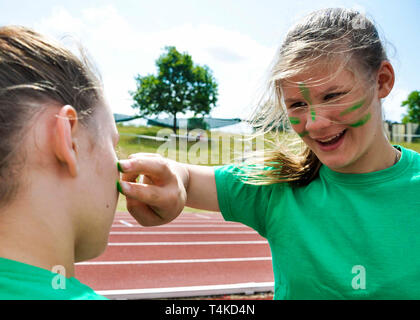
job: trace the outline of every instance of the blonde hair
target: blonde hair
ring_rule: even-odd
[[[387,56],[375,26],[366,16],[354,10],[338,8],[329,8],[313,12],[304,18],[290,29],[273,62],[269,76],[268,87],[260,101],[259,105],[253,115],[252,123],[257,130],[256,135],[263,136],[270,135],[271,140],[266,140],[266,146],[263,157],[256,154],[242,166],[243,171],[241,175],[245,177],[246,183],[257,184],[269,184],[281,182],[288,182],[293,186],[300,186],[308,184],[317,177],[321,164],[315,153],[306,146],[299,137],[294,136],[285,139],[285,133],[290,127],[290,122],[287,115],[280,83],[306,71],[312,67],[322,64],[327,68],[332,67],[331,61],[339,61],[340,65],[336,71],[331,70],[332,77],[344,68],[351,70],[356,78],[364,82],[369,88],[365,91],[370,93],[369,87],[374,85],[374,78],[383,60],[387,60]],[[368,100],[373,97],[368,95],[364,98]],[[320,85],[314,81],[313,85]]]

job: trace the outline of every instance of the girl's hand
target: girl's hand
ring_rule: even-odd
[[[127,208],[131,215],[143,226],[154,226],[164,224],[169,222],[176,218],[182,211],[186,203],[187,197],[187,190],[189,179],[189,173],[187,168],[180,163],[164,158],[158,154],[137,153],[129,156],[129,159],[119,161],[119,168],[123,172],[122,179],[120,183],[122,192],[126,196]],[[139,183],[135,180],[140,176]]]

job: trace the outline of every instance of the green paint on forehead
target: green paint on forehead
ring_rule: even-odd
[[[367,122],[368,122],[371,117],[371,113],[368,113],[356,122],[352,124],[349,125],[352,127],[358,127],[363,125]]]
[[[312,121],[315,121],[315,111],[312,105],[311,97],[310,96],[310,92],[308,88],[303,84],[305,83],[299,83],[299,88],[301,93],[304,98],[309,104],[310,106],[310,110]]]
[[[299,88],[301,93],[305,100],[307,100],[309,104],[312,104],[312,101],[311,101],[309,89],[303,84],[305,83],[299,83]]]
[[[300,124],[300,119],[296,117],[289,117],[289,119],[291,123],[292,124],[297,125],[295,124]]]
[[[343,116],[358,109],[362,107],[365,101],[363,100],[358,103],[346,109],[340,113],[340,116]]]

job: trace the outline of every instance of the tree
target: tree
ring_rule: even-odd
[[[179,113],[184,114],[188,111],[192,111],[194,116],[203,115],[208,115],[213,107],[216,105],[218,93],[216,80],[214,78],[210,69],[206,66],[200,66],[194,64],[190,55],[186,53],[179,53],[175,47],[165,47],[165,52],[156,61],[157,71],[157,75],[136,76],[137,90],[131,93],[134,101],[133,108],[138,110],[140,116],[158,115],[162,113],[166,113],[173,116],[173,129],[176,133],[177,123],[177,116]]]
[[[403,117],[402,122],[405,123],[416,123],[420,124],[420,91],[414,91],[409,94],[407,100],[403,101],[401,106],[408,106],[408,113]]]

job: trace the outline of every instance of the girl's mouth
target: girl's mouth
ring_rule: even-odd
[[[344,139],[347,129],[346,129],[341,132],[329,138],[320,140],[321,139],[315,139],[315,140],[322,151],[332,151],[338,148],[342,143]]]

